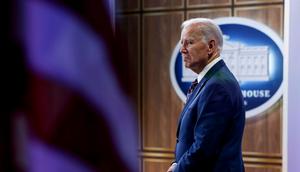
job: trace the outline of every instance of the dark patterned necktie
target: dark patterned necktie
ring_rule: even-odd
[[[193,91],[196,87],[198,83],[197,79],[195,79],[192,83],[187,92],[187,100],[188,100],[190,96],[193,92]]]

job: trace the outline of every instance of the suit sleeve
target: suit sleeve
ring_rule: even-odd
[[[232,117],[231,117],[233,112],[229,94],[221,85],[214,85],[204,89],[205,93],[198,101],[197,104],[197,119],[194,130],[194,141],[188,150],[183,155],[179,160],[176,168],[174,172],[191,172],[197,168],[197,172],[207,171],[209,167],[213,166],[212,162],[214,162],[222,146],[223,139]]]

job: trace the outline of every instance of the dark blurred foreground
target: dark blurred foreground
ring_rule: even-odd
[[[109,8],[106,0],[23,0],[6,0],[0,5],[1,17],[1,42],[2,64],[1,99],[2,97],[0,120],[0,171],[56,172],[107,171],[111,172],[118,171],[137,171],[137,152],[136,117],[128,100],[124,71],[126,71],[125,52],[120,49],[119,44],[120,40],[114,37]]]

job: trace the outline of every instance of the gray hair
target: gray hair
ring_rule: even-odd
[[[203,35],[203,42],[204,40],[207,44],[211,39],[216,40],[217,45],[220,52],[222,50],[223,42],[223,36],[222,32],[220,28],[213,20],[205,18],[194,18],[185,21],[182,23],[181,28],[183,29],[191,25],[196,24],[197,24],[197,27],[199,30]]]

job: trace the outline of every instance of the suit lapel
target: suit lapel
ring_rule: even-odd
[[[205,85],[206,83],[216,72],[217,71],[225,65],[224,61],[222,60],[221,60],[215,64],[205,75],[201,80],[199,84],[196,87],[189,99],[188,99],[180,116],[180,119],[178,125],[177,132],[176,136],[177,134],[177,138],[178,136],[181,123],[181,121],[185,113],[188,108],[197,97],[197,96]]]

